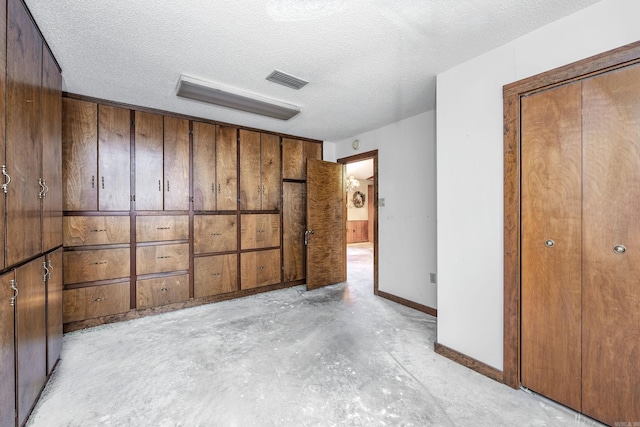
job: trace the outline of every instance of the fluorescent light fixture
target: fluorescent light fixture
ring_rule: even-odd
[[[259,95],[237,89],[215,82],[208,81],[187,75],[182,74],[177,85],[177,96],[200,101],[225,107],[284,120],[288,120],[301,112],[300,107]]]

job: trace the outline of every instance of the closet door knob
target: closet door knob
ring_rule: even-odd
[[[550,239],[549,239],[545,241],[545,245],[550,248],[554,246],[555,244],[554,240]]]
[[[622,245],[616,245],[615,247],[614,245],[613,251],[617,254],[624,254],[626,251],[626,247]]]

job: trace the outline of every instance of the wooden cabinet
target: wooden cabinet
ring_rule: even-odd
[[[80,283],[122,278],[129,277],[131,273],[130,268],[130,248],[111,248],[109,249],[87,250],[81,250],[67,251],[63,253],[64,276],[64,281],[66,285]]]
[[[281,162],[279,136],[245,130],[240,130],[240,210],[280,210],[280,188],[281,184],[280,175],[280,168]]]
[[[63,290],[63,319],[65,323],[79,321],[104,316],[122,313],[129,311],[130,303],[130,286],[128,282]]]
[[[141,280],[137,280],[136,293],[137,304],[136,307],[140,309],[165,305],[185,301],[189,299],[189,274],[173,276]]]
[[[189,240],[189,219],[188,215],[170,216],[162,215],[164,216],[136,216],[136,242],[143,242],[166,241],[179,240]]]
[[[234,251],[237,249],[237,215],[196,215],[194,218],[194,253],[198,254],[219,252]]]
[[[0,276],[0,388],[0,426],[4,427],[15,426],[15,368],[14,325],[15,320],[13,299],[14,295],[14,291],[11,287],[11,281],[15,279],[15,273],[12,271]]]
[[[187,242],[183,244],[171,244],[163,245],[143,246],[136,248],[136,274],[139,275],[187,270],[189,269],[189,246]]]
[[[283,255],[284,281],[287,282],[305,279],[305,254],[304,235],[306,228],[306,208],[305,183],[287,182],[283,182]]]
[[[136,210],[163,210],[163,159],[163,115],[135,111],[135,204]]]
[[[62,249],[60,248],[46,256],[46,270],[47,278],[46,285],[47,341],[47,376],[50,375],[60,355],[62,349],[63,327],[63,262]]]
[[[237,210],[237,138],[238,130],[232,127],[222,126],[198,122],[193,122],[193,145],[194,153],[193,157],[194,179],[194,211]]]
[[[368,233],[369,225],[368,227],[369,220],[351,220],[347,222],[347,243],[356,243],[365,242],[369,241]]]
[[[130,220],[129,216],[65,216],[63,223],[63,242],[65,247],[93,245],[122,244],[121,243],[130,243]]]
[[[200,257],[194,258],[194,297],[198,298],[225,293],[232,292],[237,290],[237,254],[226,254],[212,256]]]
[[[280,214],[243,214],[241,217],[241,249],[254,249],[276,247],[280,246]]]
[[[280,250],[277,249],[241,253],[241,289],[247,289],[279,283],[281,275]]]
[[[322,145],[318,143],[296,139],[284,138],[282,140],[283,174],[283,179],[306,180],[306,159],[311,159],[322,160]]]
[[[175,210],[184,211],[189,210],[190,199],[189,188],[189,122],[188,120],[165,116],[164,119],[164,175],[165,181],[164,204],[164,210]]]
[[[100,178],[99,184],[98,211],[130,211],[130,155],[131,143],[130,139],[131,127],[130,110],[103,105],[98,105],[98,170]]]

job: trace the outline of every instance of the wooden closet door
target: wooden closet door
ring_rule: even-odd
[[[7,252],[7,265],[12,265],[37,254],[41,251],[41,207],[39,195],[41,189],[39,183],[42,159],[41,83],[42,61],[42,41],[39,33],[20,0],[9,0],[8,8],[7,55],[6,169],[11,177],[11,182],[8,186],[6,210],[6,223],[7,241],[10,248]]]
[[[218,185],[216,182],[216,168],[211,166],[216,165],[216,142],[215,137],[216,127],[212,124],[197,122],[193,122],[193,167],[194,181],[193,185],[194,197],[194,210],[199,211],[212,211],[216,209],[216,195],[218,191]]]
[[[98,131],[99,137],[98,154],[100,180],[98,184],[99,192],[99,211],[130,211],[130,149],[131,145],[130,138],[130,111],[121,108],[99,105],[98,117],[99,121]]]
[[[164,210],[175,210],[184,211],[189,210],[189,122],[188,120],[164,116],[164,173],[165,177],[164,200]]]
[[[262,210],[279,210],[281,197],[281,165],[280,138],[276,135],[262,133],[261,136],[261,178],[262,200]]]
[[[524,386],[580,411],[581,397],[580,379],[581,373],[581,118],[581,83],[575,83],[526,97],[522,101],[522,179],[521,183],[522,221],[521,321],[521,381]]]
[[[240,139],[240,210],[261,210],[261,194],[262,190],[261,181],[261,154],[260,133],[241,129],[239,133]]]
[[[612,425],[616,422],[632,422],[640,420],[640,200],[640,66],[636,65],[585,80],[583,96],[584,168],[584,244],[583,297],[582,385],[583,413]]]
[[[14,272],[12,271],[0,276],[0,379],[0,427],[15,427],[15,365],[14,342],[14,307],[10,305],[11,298],[15,295],[10,283],[15,277]]]
[[[283,206],[283,251],[284,281],[287,282],[304,279],[305,275],[305,257],[304,234],[306,227],[306,208],[305,183],[285,182],[283,184],[284,197]]]
[[[238,173],[237,162],[237,138],[238,132],[236,128],[221,126],[216,126],[216,156],[215,161],[216,181],[218,185],[218,191],[216,201],[216,209],[220,211],[229,210],[237,210],[238,203],[237,190]]]
[[[136,198],[135,202],[136,210],[163,210],[163,115],[135,111],[135,190]]]
[[[6,61],[7,57],[6,53],[6,49],[0,49],[0,165],[6,165],[5,156],[5,128],[6,82],[6,71],[7,65]],[[5,196],[0,199],[0,226],[0,269],[5,267],[5,241],[6,237],[5,230]],[[0,0],[0,46],[6,47],[6,1]],[[0,426],[4,426],[3,422],[3,416],[0,416]],[[0,176],[1,181],[3,184],[6,180],[4,176]],[[0,393],[0,398],[4,397]],[[3,408],[0,408],[1,413]]]

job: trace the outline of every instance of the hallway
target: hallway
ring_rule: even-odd
[[[132,321],[102,326],[65,335],[61,360],[28,424],[32,427],[93,426],[488,426],[590,426],[599,424],[541,398],[509,388],[433,353],[436,330],[435,318],[372,295],[372,248],[367,244],[349,246],[348,282],[309,292],[301,286]]]

